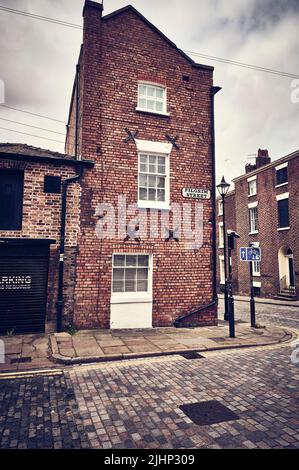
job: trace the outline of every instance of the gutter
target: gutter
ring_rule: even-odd
[[[215,132],[215,122],[214,99],[215,95],[221,90],[221,87],[216,87],[212,86],[210,90],[211,123],[212,156],[212,186],[211,190],[212,208],[212,262],[213,276],[212,280],[213,298],[211,302],[192,311],[184,315],[177,318],[174,322],[174,327],[180,327],[182,322],[186,319],[207,309],[215,305],[217,305],[218,301],[217,288],[217,258],[216,235],[216,169]]]
[[[62,183],[62,194],[61,213],[60,236],[59,257],[58,280],[58,292],[56,305],[57,311],[57,332],[62,332],[62,320],[64,303],[63,300],[64,269],[65,238],[66,218],[67,191],[69,185],[73,183],[78,182],[81,177],[83,173],[83,168],[80,167],[76,176],[65,179]]]

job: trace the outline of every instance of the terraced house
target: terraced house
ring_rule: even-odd
[[[299,258],[299,191],[299,150],[271,162],[267,150],[259,149],[257,155],[255,163],[246,165],[244,174],[234,179],[235,189],[226,195],[226,228],[234,230],[241,236],[233,253],[233,280],[235,292],[245,295],[249,293],[249,269],[248,264],[239,260],[239,248],[253,243],[261,248],[262,255],[261,262],[253,262],[253,283],[256,295],[287,300],[296,300],[298,296],[299,274],[298,262]],[[223,259],[223,226],[221,205],[218,199],[218,241],[219,271],[218,282],[223,289],[225,277]]]
[[[214,325],[217,321],[216,282],[215,159],[214,134],[214,96],[219,89],[213,86],[213,67],[195,63],[132,6],[128,6],[103,17],[103,6],[99,3],[87,0],[83,12],[84,21],[83,41],[77,66],[70,106],[65,149],[65,159],[72,162],[76,176],[62,195],[57,196],[57,205],[51,214],[67,222],[60,227],[61,239],[49,230],[43,232],[44,239],[54,239],[60,255],[55,265],[57,284],[56,322],[59,329],[70,323],[79,328],[140,328],[176,325]],[[74,240],[70,268],[64,269],[68,259],[61,244],[72,236]],[[33,226],[30,236],[37,239],[38,233]],[[66,204],[58,204],[66,193]],[[62,182],[69,175],[63,173]]]

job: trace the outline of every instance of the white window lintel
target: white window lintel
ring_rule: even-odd
[[[288,167],[288,162],[284,162],[286,163],[282,163],[282,164],[275,167],[275,170],[278,171],[284,168]]]
[[[249,203],[248,206],[249,209],[254,208],[258,206],[258,201],[254,201],[256,202]]]
[[[279,201],[284,199],[288,199],[289,197],[289,192],[285,192],[287,193],[283,193],[276,196],[276,200]]]
[[[136,147],[137,145],[137,150],[140,152],[146,152],[169,155],[170,154],[172,150],[173,144],[164,142],[158,142],[145,140],[135,139]]]
[[[247,179],[247,181],[248,183],[252,181],[255,181],[257,178],[257,176],[255,175]]]

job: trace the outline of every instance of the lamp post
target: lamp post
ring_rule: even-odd
[[[221,197],[222,205],[223,228],[223,238],[224,260],[225,282],[224,301],[225,311],[224,316],[224,320],[228,321],[228,293],[227,270],[227,236],[226,232],[225,209],[225,197],[229,189],[230,185],[225,180],[223,175],[221,182],[217,185],[217,189]]]

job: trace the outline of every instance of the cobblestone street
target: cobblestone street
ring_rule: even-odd
[[[1,448],[87,448],[208,448],[299,448],[299,418],[298,391],[299,365],[291,364],[290,355],[292,350],[290,344],[266,349],[208,353],[202,358],[188,360],[180,356],[119,362],[75,367],[55,376],[26,378],[0,381],[0,401],[1,405],[0,434]],[[180,408],[181,405],[207,400],[217,400],[237,414],[238,419],[216,424],[200,426],[193,423]]]

